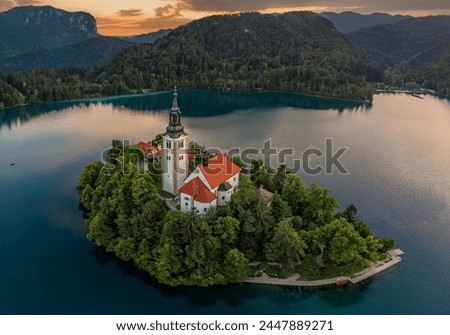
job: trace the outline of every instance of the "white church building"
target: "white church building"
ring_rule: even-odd
[[[189,173],[189,161],[192,157],[188,147],[188,134],[184,132],[184,128],[181,122],[181,114],[178,104],[178,97],[176,89],[173,95],[173,104],[169,114],[169,123],[163,136],[163,143],[161,156],[162,162],[162,174],[163,172],[162,190],[176,196],[179,207],[182,212],[190,212],[194,210],[201,214],[206,213],[210,208],[224,205],[229,201],[239,182],[240,167],[238,166],[224,154],[220,154],[212,157],[206,162],[199,164],[192,173]]]

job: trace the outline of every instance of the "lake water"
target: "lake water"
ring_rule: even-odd
[[[151,278],[109,255],[85,239],[86,231],[75,188],[79,176],[87,163],[100,159],[102,151],[109,147],[112,139],[149,140],[166,128],[171,100],[171,92],[81,102],[57,103],[0,111],[0,314],[362,314],[450,314],[450,126],[450,102],[430,96],[420,99],[405,95],[376,94],[372,106],[363,106],[356,103],[308,97],[292,94],[246,94],[203,91],[181,91],[179,95],[185,129],[199,142],[217,148],[248,147],[260,148],[265,140],[271,138],[273,146],[293,148],[299,157],[306,148],[325,149],[325,138],[333,138],[335,148],[349,147],[341,161],[349,173],[312,176],[302,175],[307,183],[315,182],[329,188],[342,206],[354,201],[360,211],[359,215],[370,224],[378,235],[395,238],[406,253],[401,263],[372,279],[356,286],[327,290],[307,290],[247,285],[207,288],[170,288],[159,285]]]

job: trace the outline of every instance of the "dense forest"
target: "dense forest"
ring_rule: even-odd
[[[434,90],[438,96],[450,97],[450,16],[430,16],[402,20],[394,24],[380,25],[358,30],[345,36],[363,51],[368,60],[378,63],[386,72],[384,83],[390,86],[406,89],[415,89],[424,88]]]
[[[44,70],[33,70],[22,73],[0,75],[0,108],[27,104],[165,90],[177,86],[181,88],[229,90],[234,91],[288,91],[359,100],[372,100],[373,87],[412,89],[424,88],[434,90],[438,96],[450,97],[450,16],[433,16],[421,18],[408,18],[392,24],[378,25],[341,35],[330,21],[316,14],[308,12],[292,12],[283,14],[265,14],[251,13],[207,17],[177,28],[153,44],[137,45],[122,51],[111,60],[88,69],[72,68]],[[80,66],[95,62],[98,57],[87,52]],[[107,49],[113,54],[125,46],[108,45],[109,41],[104,41]],[[74,59],[84,54],[81,48],[71,53]],[[17,66],[33,54],[29,54],[15,60]]]
[[[25,99],[25,103],[33,103],[113,95],[140,92],[144,89],[157,90],[169,89],[176,85],[182,88],[207,88],[224,90],[245,91],[261,90],[298,92],[360,100],[371,100],[373,87],[368,83],[382,80],[382,72],[370,63],[361,60],[360,53],[335,28],[332,23],[316,14],[308,12],[292,12],[280,15],[251,13],[235,15],[213,16],[198,20],[176,29],[152,45],[138,45],[122,52],[110,61],[90,69],[34,70],[30,72],[0,76],[0,95],[5,88],[17,90]],[[21,104],[19,100],[3,102],[5,107]]]
[[[31,71],[34,69],[57,69],[70,67],[87,68],[110,59],[121,51],[131,46],[132,43],[117,38],[100,36],[96,36],[75,44],[72,44],[58,48],[34,51],[0,59],[0,72],[5,74],[22,72],[27,71]]]
[[[331,197],[328,190],[314,184],[307,188],[299,177],[287,173],[282,165],[276,172],[265,168],[260,161],[254,161],[251,167],[245,166],[238,157],[233,159],[243,167],[240,184],[227,206],[211,210],[203,217],[193,212],[188,214],[168,209],[161,198],[161,179],[156,162],[148,171],[141,170],[134,160],[142,153],[135,146],[123,147],[120,141],[114,141],[109,163],[96,162],[88,165],[81,176],[76,190],[87,213],[88,238],[125,261],[130,261],[156,278],[161,283],[172,286],[185,285],[207,286],[240,282],[257,270],[249,266],[249,261],[276,262],[280,266],[272,266],[271,270],[282,276],[297,270],[305,279],[314,279],[354,273],[385,257],[384,252],[394,246],[395,241],[374,236],[366,223],[358,217],[356,206],[350,205],[341,212],[336,212],[339,206],[335,198]],[[274,192],[273,201],[267,202],[254,191],[261,185]]]

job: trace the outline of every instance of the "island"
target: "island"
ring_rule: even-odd
[[[263,165],[261,161],[254,160],[250,167],[237,156],[233,157],[206,152],[197,142],[189,145],[188,136],[182,124],[177,92],[175,90],[167,128],[152,141],[129,145],[117,140],[113,141],[105,162],[95,162],[87,165],[79,180],[77,188],[81,203],[86,212],[87,238],[123,260],[128,261],[157,279],[159,283],[171,286],[207,286],[246,282],[253,283],[302,286],[313,286],[317,284],[345,284],[350,281],[357,282],[373,275],[399,262],[399,252],[388,251],[395,247],[396,240],[375,236],[367,223],[358,217],[357,207],[351,203],[341,211],[336,199],[330,195],[330,191],[315,184],[308,186],[298,176],[289,173],[283,165],[274,170]]]

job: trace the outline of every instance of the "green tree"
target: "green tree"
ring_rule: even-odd
[[[170,286],[177,286],[181,284],[180,275],[183,269],[182,262],[182,256],[183,252],[180,246],[168,243],[164,243],[159,247],[155,249],[154,256],[155,260],[152,272],[157,277],[159,282],[163,283]]]
[[[273,178],[273,182],[274,188],[272,192],[281,192],[285,181],[286,181],[287,174],[286,165],[282,164],[278,167],[276,174]]]
[[[88,231],[87,238],[90,240],[94,241],[96,245],[105,247],[107,251],[114,251],[114,240],[116,236],[115,232],[111,227],[107,225],[106,217],[99,212],[93,219],[88,221],[89,233]]]
[[[156,139],[153,139],[151,143],[152,143],[153,146],[156,146],[161,145],[162,147],[163,142],[163,138],[162,134],[157,134],[155,138]]]
[[[304,220],[309,223],[311,223],[315,226],[323,226],[329,223],[334,219],[335,215],[334,210],[339,207],[337,202],[335,198],[330,196],[328,190],[319,186],[313,183],[309,191],[308,204],[304,211]]]
[[[283,186],[281,195],[283,200],[287,202],[291,210],[293,215],[297,215],[302,217],[307,206],[309,202],[309,194],[307,189],[304,185],[302,180],[298,177],[294,175],[288,175],[285,181]]]
[[[219,217],[213,222],[211,226],[213,235],[219,237],[223,244],[223,245],[227,245],[232,246],[236,241],[238,234],[240,226],[240,222],[236,219],[230,216],[224,217]]]
[[[247,258],[252,259],[263,253],[263,246],[269,241],[273,234],[274,224],[274,218],[271,216],[270,209],[264,201],[256,194],[254,184],[250,181],[248,177],[242,175],[240,179],[240,183],[238,188],[232,196],[230,201],[227,205],[232,216],[238,220],[241,224],[238,240],[239,249]]]
[[[271,205],[271,209],[272,215],[275,219],[276,220],[280,221],[288,218],[292,216],[292,214],[291,210],[287,201],[283,200],[283,198],[278,194],[274,194],[274,196]]]
[[[341,219],[337,219],[323,227],[322,232],[325,244],[324,251],[324,259],[333,264],[334,264],[342,267],[346,272],[353,272],[361,269],[369,263],[364,257],[368,251],[365,239],[361,237],[351,224],[341,217]]]
[[[353,223],[357,222],[358,220],[358,210],[356,206],[352,203],[350,204],[349,204],[343,212],[342,215],[348,222]]]
[[[275,233],[271,242],[266,247],[266,256],[269,261],[279,262],[283,266],[288,269],[293,269],[296,264],[298,264],[305,255],[305,250],[307,246],[293,227],[290,219],[287,219],[280,222],[275,230]]]
[[[114,250],[115,254],[120,258],[125,261],[128,261],[134,259],[136,255],[136,248],[135,241],[132,237],[124,238],[120,237],[115,241]]]
[[[225,282],[230,283],[237,283],[241,282],[247,278],[249,273],[248,266],[248,261],[245,257],[239,250],[235,249],[230,249],[226,254],[222,269],[222,272],[224,276]]]

